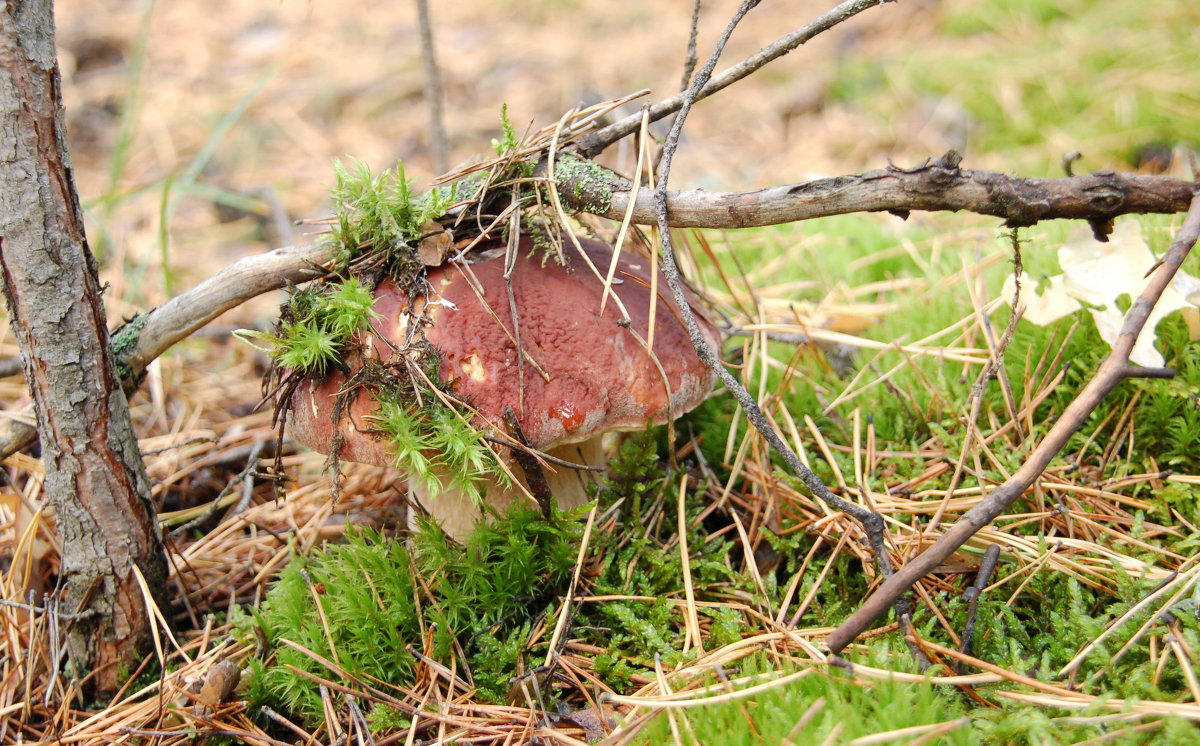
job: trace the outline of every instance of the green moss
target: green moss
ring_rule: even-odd
[[[474,427],[458,412],[445,405],[431,392],[425,392],[425,406],[418,406],[411,395],[401,394],[393,388],[380,391],[377,396],[379,404],[378,427],[389,444],[396,466],[412,478],[421,480],[433,498],[445,489],[454,489],[477,503],[482,502],[485,483],[507,485],[508,477],[484,442],[482,432]]]
[[[508,115],[508,106],[505,102],[501,108],[501,125],[502,137],[499,139],[492,139],[491,144],[497,156],[502,157],[516,152],[520,145],[520,141],[515,128]]]
[[[337,184],[331,191],[337,221],[328,238],[338,249],[336,266],[344,270],[359,256],[372,252],[382,252],[392,274],[402,288],[409,289],[425,266],[415,257],[415,244],[421,237],[428,222],[444,215],[447,208],[457,200],[458,187],[453,186],[448,190],[433,189],[424,195],[414,196],[411,182],[406,178],[403,163],[398,161],[396,167],[374,176],[369,167],[353,159],[349,168],[337,160],[333,165]]]
[[[473,682],[483,701],[502,702],[522,656],[535,655],[525,649],[534,618],[550,612],[573,572],[580,524],[559,518],[547,522],[537,513],[520,507],[474,533],[464,548],[448,540],[435,525],[423,525],[411,546],[371,530],[350,530],[343,545],[330,545],[286,567],[251,620],[239,621],[242,638],[266,637],[269,655],[252,667],[247,698],[319,723],[324,714],[316,682],[297,674],[290,666],[326,679],[338,676],[311,655],[281,641],[286,640],[337,664],[353,677],[400,686],[412,684],[415,650],[455,669],[462,680]],[[393,714],[380,713],[372,719],[381,725],[395,721]],[[421,644],[426,630],[431,634],[431,648]],[[355,688],[352,678],[341,683]],[[466,652],[465,661],[455,650]]]
[[[613,685],[628,681],[632,674],[652,675],[656,656],[667,667],[692,659],[693,652],[684,653],[684,629],[680,605],[667,599],[682,599],[684,567],[677,536],[676,480],[666,472],[657,452],[657,432],[649,431],[626,437],[610,466],[610,477],[599,495],[602,508],[620,502],[619,521],[626,529],[593,537],[593,555],[604,559],[595,572],[593,592],[598,595],[612,594],[650,597],[656,600],[609,601],[580,609],[579,626],[603,630],[602,634],[584,634],[582,638],[607,650],[596,658],[596,665]],[[752,581],[730,562],[730,554],[741,550],[727,539],[709,539],[705,526],[698,519],[704,505],[691,499],[684,507],[689,552],[688,568],[698,600],[722,600],[730,593],[762,601]],[[714,642],[738,639],[747,627],[742,617],[728,609],[706,607],[699,611],[710,625]],[[702,494],[703,485],[692,488]]]
[[[134,373],[128,362],[129,358],[136,350],[139,337],[149,318],[149,314],[138,314],[124,323],[110,335],[110,350],[118,376],[124,381],[133,381]]]
[[[718,744],[725,746],[789,743],[815,744],[825,742],[847,743],[855,739],[902,728],[945,723],[966,714],[961,701],[927,683],[910,684],[893,681],[873,682],[867,686],[847,680],[836,668],[827,672],[815,673],[784,685],[766,689],[752,697],[725,703],[684,709],[677,726],[683,744]],[[727,679],[763,674],[787,675],[795,670],[763,655],[755,655],[721,671]],[[674,742],[668,714],[660,713],[632,743],[649,744]],[[966,725],[938,738],[937,744],[976,744],[984,741]],[[878,645],[872,663],[896,668],[903,653]],[[805,726],[797,726],[803,715],[819,699],[824,700]],[[699,685],[722,683],[718,675],[712,674]],[[914,737],[910,736],[885,743],[902,743]]]
[[[313,285],[292,294],[282,310],[281,317],[273,333],[239,330],[236,335],[255,346],[260,342],[279,366],[302,375],[322,376],[333,366],[344,360],[355,334],[375,316],[373,311],[374,297],[356,278],[351,277],[341,282],[322,285]]]

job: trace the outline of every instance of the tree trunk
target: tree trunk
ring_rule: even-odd
[[[23,354],[25,370],[36,408],[45,472],[44,489],[54,509],[62,548],[61,570],[66,592],[59,611],[88,613],[71,624],[67,640],[76,676],[94,669],[99,690],[111,689],[149,631],[149,615],[133,570],[138,567],[153,590],[165,589],[166,561],[125,396],[111,360],[106,320],[93,256],[88,247],[66,147],[51,0],[0,1],[0,242],[0,263],[10,318]]]

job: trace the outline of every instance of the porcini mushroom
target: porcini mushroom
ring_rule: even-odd
[[[389,279],[376,286],[372,332],[359,334],[357,356],[346,361],[346,369],[302,381],[292,395],[290,421],[293,438],[312,449],[329,454],[340,432],[339,459],[392,466],[391,447],[372,424],[379,405],[366,389],[345,394],[335,423],[337,396],[364,358],[392,362],[421,334],[440,357],[438,376],[477,413],[475,425],[507,432],[504,413],[511,412],[528,447],[567,462],[602,467],[605,461],[601,438],[606,432],[640,430],[690,411],[709,394],[716,376],[697,358],[674,301],[662,290],[652,305],[650,261],[625,252],[619,257],[612,293],[601,314],[603,284],[569,241],[564,241],[565,265],[542,258],[529,236],[522,236],[511,272],[512,308],[507,288],[503,246],[475,253],[485,258],[465,266],[449,264],[428,271],[429,294],[412,300]],[[462,539],[480,517],[479,507],[452,489],[430,497],[423,480],[409,479],[410,491],[451,536]],[[549,489],[561,508],[583,505],[592,473],[552,464],[545,470]],[[581,247],[594,266],[607,270],[614,251],[602,242],[581,239]],[[485,501],[502,512],[524,489],[488,486]],[[715,346],[720,344],[719,332],[700,314],[701,328]],[[513,472],[528,485],[528,476],[512,461]],[[657,287],[667,287],[660,274]],[[652,339],[653,356],[645,345]]]

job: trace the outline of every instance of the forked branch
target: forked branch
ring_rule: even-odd
[[[1200,192],[1193,199],[1184,223],[1171,246],[1153,272],[1145,289],[1132,305],[1125,317],[1117,342],[1095,375],[1064,411],[1038,446],[1011,477],[960,518],[939,540],[892,575],[848,618],[828,637],[827,646],[834,653],[840,652],[882,614],[914,584],[941,564],[973,535],[997,517],[1028,489],[1107,395],[1124,379],[1145,376],[1159,377],[1159,369],[1140,369],[1129,362],[1131,351],[1152,310],[1200,236]]]

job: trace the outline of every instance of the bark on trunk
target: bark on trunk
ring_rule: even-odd
[[[149,616],[132,569],[137,565],[153,590],[165,589],[166,560],[149,495],[149,484],[137,445],[125,397],[111,361],[107,327],[93,258],[88,247],[66,147],[50,0],[0,1],[0,204],[0,260],[9,315],[24,356],[26,374],[36,406],[46,474],[44,488],[54,508],[62,547],[62,572],[66,590],[61,611],[95,610],[70,628],[68,643],[77,676],[94,669],[100,690],[111,689],[149,630]]]

